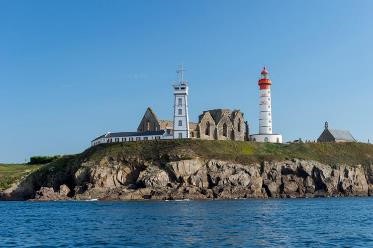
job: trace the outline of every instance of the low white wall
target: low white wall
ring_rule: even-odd
[[[258,134],[256,135],[251,135],[250,138],[251,141],[262,142],[277,143],[281,143],[283,142],[282,137],[282,135],[278,134]]]

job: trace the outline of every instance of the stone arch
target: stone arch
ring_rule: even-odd
[[[232,140],[236,140],[235,137],[235,132],[232,128],[230,136],[231,141]]]
[[[228,137],[228,128],[226,123],[224,123],[223,126],[223,135],[224,137]]]
[[[235,131],[234,138],[235,140],[239,140],[241,141],[245,140],[245,129],[244,118],[243,113],[242,113],[239,111],[235,112],[234,113],[234,117],[232,118],[233,126],[233,127]]]
[[[214,139],[215,137],[215,133],[216,125],[214,120],[209,112],[206,112],[202,114],[199,119],[198,129],[200,130],[199,135],[201,139]]]
[[[211,130],[211,125],[209,121],[206,122],[205,130],[205,134],[206,136],[210,136],[211,131],[210,128]]]
[[[216,128],[217,130],[217,139],[220,140],[227,140],[231,139],[231,133],[234,128],[233,129],[233,124],[228,113],[226,114],[224,114],[220,120]]]

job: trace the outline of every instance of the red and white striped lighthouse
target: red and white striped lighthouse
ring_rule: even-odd
[[[269,77],[269,72],[265,66],[261,72],[261,76],[258,82],[259,88],[259,93],[260,101],[259,108],[260,106],[259,119],[259,134],[251,135],[251,139],[254,141],[263,142],[282,143],[282,135],[278,134],[273,134],[272,125],[272,119],[271,88],[272,82]]]
[[[271,87],[272,83],[270,79],[269,78],[269,73],[265,66],[261,72],[261,77],[258,82],[258,83],[260,90],[260,109],[259,130],[259,134],[272,134],[272,121],[271,100]]]

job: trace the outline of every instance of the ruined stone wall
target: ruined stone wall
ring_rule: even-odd
[[[154,113],[149,109],[145,112],[145,113],[139,125],[137,130],[138,132],[153,131],[159,131],[160,129],[160,125],[158,120]]]
[[[210,111],[207,111],[202,114],[199,119],[200,119],[198,126],[198,134],[200,139],[215,140],[230,140],[245,141],[245,133],[246,129],[243,115],[240,111],[218,110],[213,110],[211,115]],[[215,118],[219,118],[218,122],[212,117],[215,116]]]
[[[198,125],[199,134],[199,138],[201,139],[212,140],[216,139],[215,137],[216,131],[216,127],[215,122],[210,113],[207,112],[200,117],[200,121]]]

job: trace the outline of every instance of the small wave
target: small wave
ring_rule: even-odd
[[[96,198],[92,199],[84,200],[86,201],[98,201],[98,199]]]

